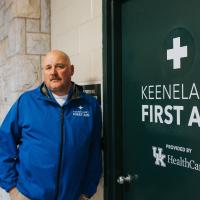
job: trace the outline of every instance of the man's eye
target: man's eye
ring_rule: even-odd
[[[61,69],[65,68],[65,65],[63,64],[56,64],[55,67]]]
[[[45,69],[47,70],[51,69],[51,66],[46,66]]]

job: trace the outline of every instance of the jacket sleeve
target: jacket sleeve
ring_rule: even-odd
[[[16,186],[17,178],[18,177],[16,169],[16,164],[18,161],[18,151],[17,147],[19,143],[20,139],[20,132],[18,124],[18,100],[11,108],[4,120],[0,128],[0,187],[1,187],[7,191]]]
[[[101,130],[102,126],[101,109],[99,105],[97,105],[94,117],[94,125],[93,136],[90,149],[90,153],[87,165],[86,173],[84,179],[83,189],[82,194],[86,195],[86,196],[90,197],[95,194],[99,181],[101,177],[102,169],[102,161],[101,142]]]

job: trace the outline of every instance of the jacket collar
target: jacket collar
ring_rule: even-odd
[[[81,94],[80,94],[83,90],[81,86],[77,85],[73,82],[72,83],[72,84],[68,94],[68,99],[71,99],[72,100],[81,98]],[[40,87],[40,90],[43,95],[49,98],[52,98],[52,93],[51,95],[50,91],[45,84],[46,83],[42,83]]]

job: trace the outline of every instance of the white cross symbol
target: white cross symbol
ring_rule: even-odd
[[[80,105],[78,108],[81,110],[84,108]]]
[[[176,37],[178,38],[173,38],[173,47],[172,49],[168,49],[167,52],[167,60],[173,60],[173,69],[180,69],[181,67],[181,58],[187,57],[188,56],[187,51],[187,46],[185,46],[181,47],[180,44],[180,37]]]

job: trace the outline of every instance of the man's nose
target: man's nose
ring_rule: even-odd
[[[53,65],[50,71],[51,74],[56,74],[57,72],[55,65],[54,67]]]

